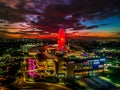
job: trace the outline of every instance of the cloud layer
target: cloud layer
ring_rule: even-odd
[[[109,17],[114,16],[120,16],[120,0],[0,0],[0,20],[5,20],[9,22],[11,24],[23,22],[25,22],[27,25],[22,24],[18,25],[22,27],[19,27],[24,29],[22,30],[20,29],[17,33],[21,34],[22,33],[26,33],[47,34],[54,33],[58,32],[58,28],[61,27],[68,29],[72,28],[74,30],[89,30],[100,27],[101,26],[107,25],[106,23],[104,24],[89,26],[84,25],[80,22],[84,22],[88,20],[94,20],[92,19],[102,20]],[[11,33],[13,30],[12,31],[8,30],[7,31]],[[7,26],[2,26],[2,28],[5,27]],[[28,29],[25,29],[26,28]]]

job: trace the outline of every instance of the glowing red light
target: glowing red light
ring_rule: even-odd
[[[60,41],[64,41],[64,38],[60,38]]]
[[[58,34],[58,49],[64,51],[65,49],[66,39],[65,32],[64,28],[60,28]]]

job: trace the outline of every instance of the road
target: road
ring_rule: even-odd
[[[14,83],[13,82],[13,86],[20,88],[21,90],[24,89],[30,89],[28,90],[33,89],[36,90],[34,89],[48,90],[70,90],[70,89],[60,85],[46,82],[30,82],[24,81],[25,79],[24,75],[22,74],[20,75],[18,76],[20,77],[16,77],[16,79]]]
[[[98,77],[91,77],[87,78],[83,78],[82,81],[86,83],[86,85],[87,85],[94,90],[117,90],[117,87],[112,83],[104,80]]]

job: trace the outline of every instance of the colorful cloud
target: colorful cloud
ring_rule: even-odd
[[[4,38],[8,38],[12,37],[17,38],[25,38],[23,37],[30,38],[34,38],[38,37],[41,38],[45,38],[45,36],[56,37],[54,36],[50,36],[53,33],[57,33],[59,29],[59,27],[64,27],[66,30],[69,37],[70,34],[71,38],[73,36],[90,36],[109,37],[113,37],[114,34],[116,36],[114,37],[119,37],[120,27],[120,0],[71,0],[9,0],[0,0],[0,33],[4,34]],[[1,37],[2,38],[3,34]]]

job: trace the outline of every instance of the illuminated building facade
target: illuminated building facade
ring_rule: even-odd
[[[59,61],[58,64],[58,76],[62,78],[68,77],[67,76],[67,62],[63,57],[63,55],[59,55],[58,58],[59,56],[58,61]]]
[[[40,61],[37,65],[39,76],[55,76],[56,74],[56,72],[55,63],[53,59],[47,59],[43,61]]]
[[[104,58],[92,58],[88,59],[71,59],[73,60],[68,59],[68,63],[67,70],[68,71],[67,76],[70,77],[75,77],[78,76],[76,77],[90,76],[95,76],[100,74],[100,73],[104,71],[104,63],[106,59]]]
[[[34,59],[30,58],[28,58],[28,72],[29,76],[33,77],[36,76],[36,71],[35,70],[36,68]]]

